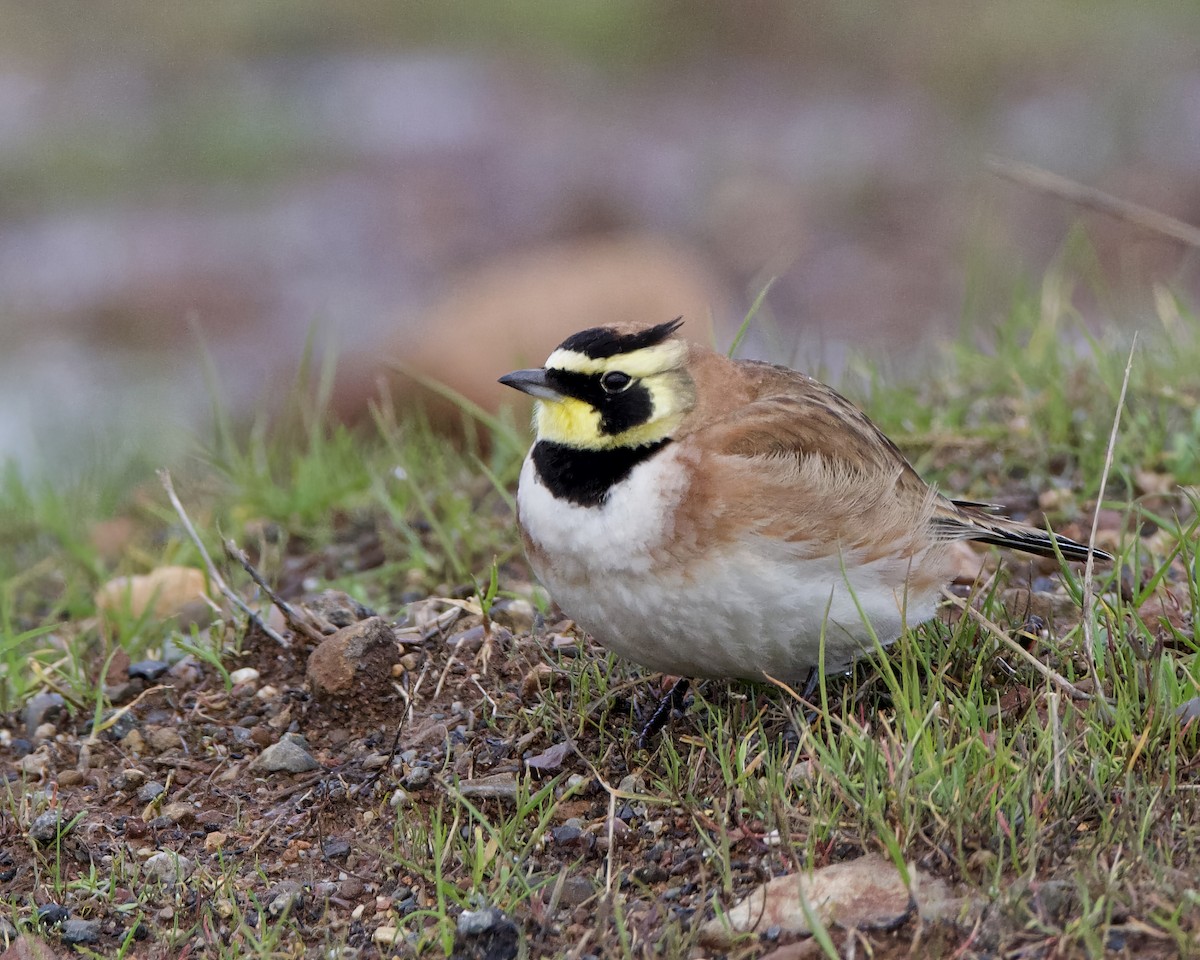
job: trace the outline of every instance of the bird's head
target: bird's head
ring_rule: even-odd
[[[695,404],[695,387],[687,369],[688,343],[674,335],[683,322],[679,319],[651,327],[613,326],[591,328],[572,335],[550,354],[543,368],[517,370],[500,378],[500,382],[537,398],[534,421],[538,439],[578,449],[599,450],[648,446],[669,438]]]

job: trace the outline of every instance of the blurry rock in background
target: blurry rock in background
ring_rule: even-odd
[[[726,343],[768,277],[778,277],[743,354],[836,366],[849,348],[921,356],[969,317],[980,331],[1055,264],[1079,279],[1070,309],[1135,325],[1152,324],[1154,283],[1194,299],[1200,284],[1194,251],[986,174],[988,153],[1032,163],[1200,224],[1200,5],[1167,0],[1018,0],[994,5],[928,0],[908,4],[721,0],[564,4],[551,0],[441,0],[436,4],[223,1],[201,5],[99,0],[12,0],[0,40],[0,457],[54,466],[141,443],[164,461],[202,430],[212,399],[202,371],[201,342],[219,375],[218,401],[235,415],[250,415],[298,363],[306,341],[333,342],[343,356],[393,352],[437,377],[458,374],[446,344],[482,345],[458,383],[491,382],[514,362],[504,355],[483,376],[494,344],[519,346],[535,363],[559,337],[558,310],[537,316],[538,292],[503,274],[537,269],[524,256],[566,264],[599,234],[652,237],[692,266],[663,268],[663,291],[645,309],[688,316],[695,308],[672,297],[709,297],[718,343]],[[600,292],[623,296],[622,283],[588,285],[579,277],[580,312],[606,312]],[[372,366],[353,366],[348,397],[370,390]]]
[[[629,233],[568,241],[514,255],[497,257],[475,269],[447,278],[447,293],[426,311],[417,325],[406,324],[368,353],[342,357],[333,408],[344,420],[364,419],[370,401],[379,399],[378,379],[387,379],[387,393],[404,408],[419,404],[437,426],[452,429],[461,421],[461,409],[410,377],[394,375],[396,363],[444,385],[491,414],[512,403],[511,391],[496,382],[499,375],[521,366],[539,366],[554,347],[575,331],[616,322],[651,324],[683,316],[685,336],[708,345],[714,345],[713,312],[724,314],[725,293],[718,288],[711,268],[696,251],[654,235]]]

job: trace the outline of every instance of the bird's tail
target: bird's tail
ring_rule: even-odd
[[[933,523],[938,538],[944,540],[973,540],[1040,556],[1055,558],[1059,556],[1071,561],[1086,561],[1089,554],[1089,545],[994,514],[999,508],[970,501],[944,501],[945,506],[935,511]],[[1115,557],[1103,550],[1093,547],[1090,552],[1097,560],[1112,561]]]

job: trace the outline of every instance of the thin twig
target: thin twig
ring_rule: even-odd
[[[94,742],[97,734],[101,733],[109,729],[119,722],[123,717],[135,709],[141,701],[151,694],[168,688],[164,685],[155,685],[144,690],[132,701],[116,709],[102,722],[94,727],[88,740]]]
[[[1137,344],[1137,332],[1133,337],[1110,433],[1089,537],[1087,558],[1085,566],[1082,600],[1082,612],[1086,662],[1096,690],[1100,689],[1099,677],[1095,661],[1093,616],[1095,603],[1094,572],[1094,546],[1097,533],[1101,508],[1114,457],[1114,451],[1127,392],[1133,360]]]
[[[1032,666],[1036,670],[1075,700],[1092,702],[1103,708],[1104,717],[1111,719],[1111,710],[1106,700],[1101,695],[1094,695],[1081,690],[1060,674],[1044,664],[1011,638],[1005,630],[985,616],[965,600],[945,590],[943,595],[998,638],[1016,654]]]
[[[255,583],[260,587],[270,600],[280,611],[291,628],[314,643],[320,644],[326,637],[309,623],[305,615],[279,596],[267,583],[261,574],[249,560],[244,551],[231,539],[224,539],[223,545],[226,556],[239,563]]]
[[[229,587],[217,569],[175,491],[169,471],[163,469],[158,471],[158,475],[171,503],[189,536],[197,548],[206,567],[211,581],[233,606],[245,613],[252,623],[265,634],[283,647],[290,647],[288,641],[275,631]]]
[[[1066,200],[1128,222],[1146,231],[1160,235],[1185,245],[1200,248],[1200,229],[1187,223],[1148,207],[1124,200],[1033,165],[999,157],[989,157],[986,162],[988,169],[1003,178]]]

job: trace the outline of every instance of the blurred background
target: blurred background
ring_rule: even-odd
[[[1200,224],[1200,4],[1175,0],[911,0],[903,5],[862,0],[495,0],[217,1],[167,4],[138,0],[4,0],[0,9],[0,459],[53,471],[81,458],[146,444],[164,462],[203,431],[214,392],[226,409],[243,415],[279,399],[308,342],[341,356],[338,402],[348,416],[360,411],[384,356],[482,391],[514,364],[539,362],[566,333],[613,316],[657,322],[683,313],[725,345],[768,278],[777,277],[744,353],[835,370],[851,348],[919,358],[969,320],[980,330],[1061,267],[1084,317],[1152,324],[1156,283],[1193,302],[1200,283],[1195,250],[995,176],[984,165],[990,154],[1030,163]],[[206,383],[205,352],[219,384]]]

